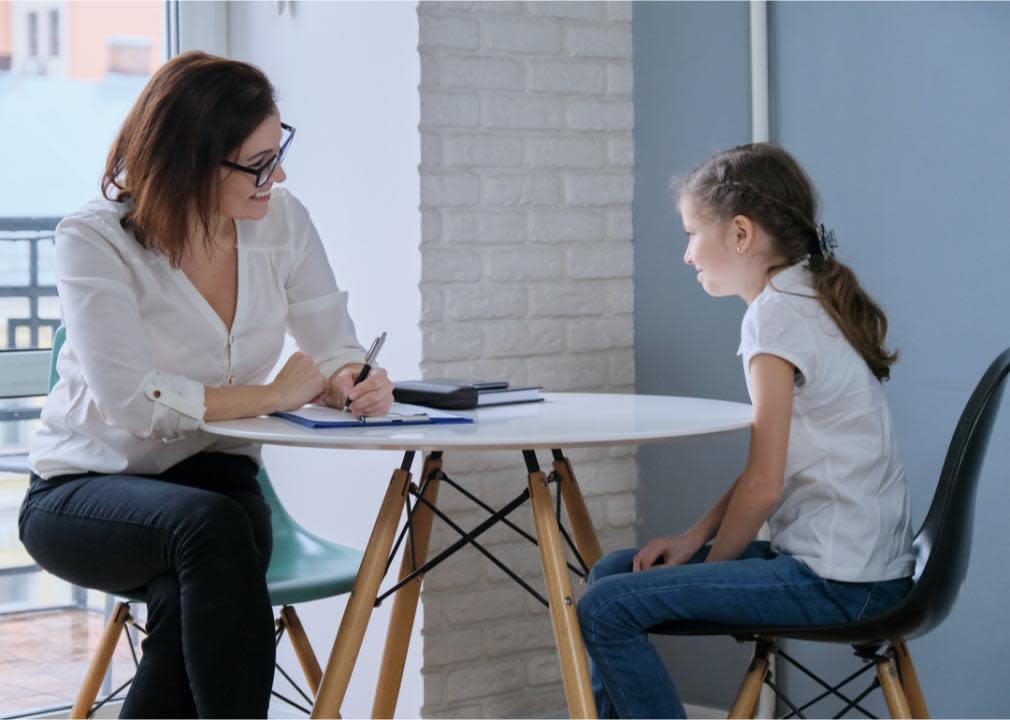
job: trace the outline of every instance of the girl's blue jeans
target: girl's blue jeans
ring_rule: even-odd
[[[884,612],[905,596],[913,584],[910,578],[873,582],[842,582],[822,579],[797,558],[772,552],[769,542],[752,542],[737,560],[704,564],[709,547],[702,548],[684,565],[631,572],[635,548],[614,552],[600,559],[589,573],[589,588],[578,604],[578,616],[591,664],[592,684],[599,718],[685,718],[685,712],[672,681],[647,634],[650,627],[669,621],[705,621],[730,624],[792,625],[845,623]]]

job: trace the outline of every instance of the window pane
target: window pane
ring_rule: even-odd
[[[4,180],[0,201],[0,349],[49,348],[61,314],[56,293],[53,233],[60,219],[100,194],[100,182],[109,146],[141,89],[163,60],[165,3],[159,2],[28,2],[0,0],[0,140],[4,145]],[[103,595],[76,588],[39,569],[20,543],[17,531],[17,514],[28,483],[22,455],[38,426],[42,398],[0,399],[0,625],[0,637],[6,637],[20,618],[33,618],[20,626],[44,630],[48,618],[67,618],[74,628],[61,626],[47,636],[44,631],[30,643],[33,657],[18,657],[0,681],[0,715],[72,699],[77,679],[64,686],[48,675],[52,668],[80,664],[80,678],[93,640],[80,636],[78,625],[101,628],[101,613],[89,612],[104,605]],[[19,672],[21,690],[37,674],[46,695],[10,696],[11,672]],[[12,612],[56,607],[64,609],[28,616]],[[129,677],[117,663],[113,682]],[[129,651],[121,645],[118,655]]]
[[[18,181],[5,184],[0,197],[0,313],[0,347],[17,348],[47,347],[60,315],[54,304],[55,278],[53,231],[60,219],[100,193],[100,182],[108,149],[126,115],[150,75],[162,63],[164,4],[159,2],[15,2],[0,0],[0,137],[5,147],[5,176]],[[3,300],[24,298],[28,305],[5,306]]]

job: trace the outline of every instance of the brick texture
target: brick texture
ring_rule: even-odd
[[[419,7],[421,187],[423,371],[426,377],[503,378],[517,384],[540,384],[548,391],[634,391],[633,268],[631,213],[634,162],[630,4],[617,2],[420,2]],[[559,717],[567,714],[548,611],[477,551],[469,548],[428,575],[423,592],[425,717]],[[632,448],[567,449],[605,551],[634,544],[636,456]],[[527,482],[518,452],[447,454],[445,472],[496,508],[520,494]],[[544,592],[537,549],[501,524],[481,536],[482,542],[539,592]],[[453,521],[467,530],[487,516],[477,506],[444,484],[438,502]],[[433,554],[459,537],[437,520],[431,544]],[[509,519],[531,533],[530,509],[524,505]],[[541,465],[549,465],[549,453],[541,453]]]

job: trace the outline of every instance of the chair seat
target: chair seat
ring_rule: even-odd
[[[331,597],[348,592],[352,589],[363,554],[358,550],[324,540],[299,528],[293,532],[275,535],[273,552],[267,575],[267,582],[272,605],[276,606],[300,603]]]
[[[926,633],[942,620],[942,616],[931,615],[907,597],[885,614],[850,623],[822,625],[729,625],[716,623],[696,622],[689,623],[677,622],[663,623],[649,629],[650,633],[664,635],[729,635],[741,640],[749,640],[760,636],[867,646],[876,646],[899,638],[909,640]]]

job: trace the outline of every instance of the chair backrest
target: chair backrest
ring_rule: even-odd
[[[992,431],[1003,395],[1003,385],[1010,370],[1010,347],[992,362],[969,399],[954,432],[931,505],[925,519],[914,540],[916,559],[915,586],[896,612],[913,621],[907,629],[908,634],[920,635],[938,625],[949,613],[966,575],[970,557],[976,492]]]
[[[57,362],[60,350],[65,341],[66,331],[64,326],[60,325],[56,330],[53,337],[49,368],[49,390],[51,390],[58,380],[59,376],[57,366]]]
[[[280,538],[304,532],[283,506],[273,487],[265,468],[261,467],[257,478],[264,496],[271,510],[272,525],[275,542]],[[61,324],[54,333],[50,358],[49,390],[55,385],[59,378],[57,366],[58,356],[66,338],[66,329]]]

